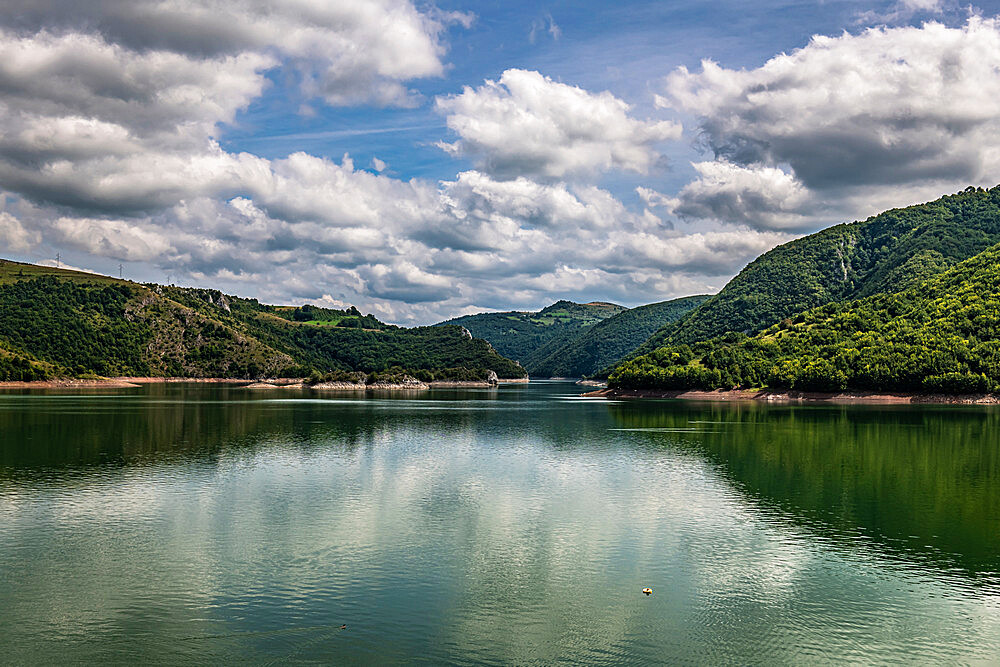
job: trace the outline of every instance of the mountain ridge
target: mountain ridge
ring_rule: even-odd
[[[666,344],[692,343],[730,332],[752,333],[805,310],[833,302],[867,297],[877,293],[901,291],[1000,242],[1000,186],[987,190],[971,187],[922,204],[888,210],[862,221],[839,224],[782,245],[763,254],[740,271],[720,292],[678,321],[665,325],[626,358],[636,358]]]
[[[504,379],[524,378],[526,374],[516,363],[499,355],[486,340],[471,338],[459,327],[420,327],[409,329],[385,324],[353,307],[342,311],[311,306],[272,306],[205,288],[187,288],[139,283],[93,274],[0,260],[0,380],[37,380],[69,376],[233,377],[250,379],[261,376],[305,377],[348,372],[414,374],[425,380],[466,380],[487,378],[491,370]]]
[[[566,341],[584,329],[628,309],[623,306],[606,302],[592,302],[583,304],[565,300],[559,300],[537,311],[510,311],[479,313],[450,319],[432,326],[458,325],[465,327],[475,336],[489,341],[500,354],[519,362],[527,369],[539,349],[557,339]]]
[[[525,365],[530,374],[551,377],[587,377],[595,374],[620,360],[661,326],[679,318],[711,296],[695,295],[635,307],[621,312],[587,328],[568,340],[558,339],[553,344],[543,346]]]
[[[857,300],[829,303],[785,319],[752,336],[733,332],[705,341],[661,346],[652,352],[622,363],[609,377],[609,387],[619,389],[710,389],[757,388],[836,392],[846,390],[865,390],[965,394],[998,392],[1000,382],[1000,243],[930,278],[901,291],[877,294]]]

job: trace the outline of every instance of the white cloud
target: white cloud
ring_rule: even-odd
[[[860,12],[855,22],[866,25],[886,24],[890,25],[907,22],[919,16],[931,16],[943,14],[948,10],[958,9],[958,3],[953,0],[900,0],[888,8],[885,12],[870,10]]]
[[[942,12],[944,3],[943,0],[902,0],[899,4],[901,7],[911,11],[919,11],[937,13]]]
[[[225,154],[212,139],[219,123],[227,122],[264,89],[263,71],[274,64],[269,56],[254,54],[198,59],[175,53],[130,51],[97,36],[72,33],[56,35],[44,31],[30,36],[0,31],[0,124],[5,130],[0,139],[0,187],[18,192],[36,201],[106,210],[145,210],[167,206],[184,197],[235,188],[253,166],[253,156]]]
[[[159,259],[172,245],[166,235],[155,230],[142,228],[123,220],[115,220],[61,217],[53,222],[54,235],[65,244],[94,255],[132,261],[146,261]]]
[[[100,273],[86,269],[67,264],[64,262],[53,259],[47,259],[36,262],[38,265],[69,270],[86,273],[93,273],[96,275],[101,275]]]
[[[401,323],[424,323],[479,308],[534,307],[557,298],[576,296],[639,303],[718,287],[732,268],[783,236],[744,228],[686,237],[657,215],[666,200],[647,198],[645,207],[635,212],[606,190],[587,183],[585,176],[611,169],[647,173],[658,159],[657,143],[680,136],[675,124],[635,120],[622,99],[557,83],[535,72],[509,71],[499,81],[438,102],[460,130],[456,149],[484,163],[440,183],[392,178],[379,158],[360,170],[348,155],[336,161],[301,152],[275,159],[228,151],[219,143],[221,128],[264,94],[277,71],[302,77],[303,85],[328,102],[410,103],[406,81],[443,72],[441,34],[448,21],[468,22],[468,16],[416,11],[409,2],[332,3],[315,8],[292,2],[261,5],[232,0],[211,6],[192,0],[154,4],[117,1],[63,5],[41,1],[20,4],[17,30],[0,23],[0,193],[0,245],[10,252],[71,251],[77,264],[105,265],[102,258],[145,265],[158,276],[169,272],[178,283],[207,285],[276,302],[309,300],[354,305]],[[479,129],[470,113],[483,111]]]
[[[664,202],[670,212],[684,218],[719,220],[744,224],[761,229],[794,229],[815,224],[815,201],[805,187],[790,174],[777,168],[760,165],[741,166],[722,160],[692,164],[700,178],[683,187],[676,197]]]
[[[548,179],[558,179],[617,169],[646,174],[658,159],[655,144],[680,137],[681,127],[669,121],[640,121],[629,116],[629,105],[607,92],[596,93],[558,82],[533,71],[511,69],[504,72],[498,81],[487,81],[478,88],[466,87],[460,95],[437,98],[437,110],[446,116],[448,127],[460,136],[456,142],[439,145],[450,154],[475,159],[478,169],[500,178],[527,176]]]
[[[539,35],[543,32],[547,32],[554,41],[558,41],[562,34],[562,30],[555,22],[551,14],[546,14],[544,18],[535,19],[531,24],[529,32],[529,43],[535,44]]]
[[[887,191],[904,191],[917,197],[910,203],[975,184],[995,184],[1000,173],[1000,75],[1000,27],[996,20],[973,18],[957,29],[931,22],[920,27],[876,28],[837,37],[814,37],[805,48],[773,57],[757,70],[731,70],[705,60],[699,73],[680,68],[667,77],[659,106],[696,114],[706,146],[714,152],[717,162],[696,165],[700,178],[678,193],[676,209],[679,214],[752,224],[763,229],[816,225],[827,220],[829,202],[851,202],[837,211],[871,213],[871,203],[885,200]]]
[[[26,229],[18,219],[6,211],[0,211],[0,246],[12,252],[23,252],[33,249],[41,240],[41,234],[36,230]]]
[[[74,136],[104,132],[120,143],[130,136],[174,144],[177,132],[193,124],[198,135],[209,134],[217,122],[231,121],[235,112],[261,93],[264,83],[262,72],[277,62],[267,54],[250,52],[206,58],[165,51],[133,51],[97,35],[71,32],[55,34],[44,30],[31,35],[5,30],[0,31],[0,82],[6,123],[10,135],[32,130],[31,121],[47,120],[64,122],[62,133]],[[85,127],[91,121],[96,127]]]
[[[634,303],[718,287],[730,269],[788,237],[743,229],[684,236],[650,213],[632,213],[608,192],[591,186],[543,185],[524,179],[499,181],[479,172],[465,172],[438,187],[419,182],[408,183],[356,169],[348,158],[338,164],[303,155],[268,164],[268,176],[246,185],[246,195],[226,200],[200,196],[158,212],[125,218],[74,216],[43,217],[37,226],[50,244],[120,261],[149,262],[192,284],[209,284],[238,293],[250,293],[276,301],[335,300],[408,323],[440,320],[463,309],[537,305],[574,294]],[[340,206],[326,206],[327,201],[348,202]]]
[[[309,95],[318,95],[333,105],[363,102],[410,105],[414,94],[405,87],[405,82],[417,78],[441,76],[444,72],[442,36],[448,24],[459,23],[468,26],[472,16],[456,12],[420,11],[408,0],[345,0],[319,3],[290,0],[263,3],[252,0],[173,0],[165,3],[154,0],[78,0],[70,4],[59,0],[8,0],[0,22],[22,31],[93,32],[129,51],[171,53],[189,58],[215,60],[224,56],[271,53],[291,61]]]

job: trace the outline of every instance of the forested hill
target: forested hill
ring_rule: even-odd
[[[472,338],[458,326],[406,328],[387,325],[354,309],[337,310],[308,306],[272,306],[228,295],[215,290],[144,285],[97,275],[0,260],[0,380],[27,380],[69,376],[231,377],[235,378],[320,376],[340,371],[407,372],[424,380],[485,378],[492,369],[501,378],[523,378],[526,372],[516,363],[499,355],[485,340]]]
[[[610,387],[658,389],[758,387],[823,391],[850,389],[954,393],[998,392],[1000,381],[1000,244],[927,280],[902,291],[821,306],[788,318],[753,336],[732,333],[699,343],[670,345],[622,364],[609,378]]]
[[[567,341],[563,341],[539,360],[529,360],[526,366],[531,374],[546,377],[582,377],[592,375],[618,362],[662,326],[678,319],[708,299],[711,295],[697,295],[645,305],[623,311],[580,332]]]
[[[566,340],[599,322],[626,310],[623,306],[601,302],[594,302],[582,304],[561,300],[537,312],[513,311],[475,314],[452,319],[434,326],[457,325],[467,328],[475,337],[489,341],[500,354],[520,362],[530,371],[530,361],[539,349],[557,339]]]
[[[645,354],[667,343],[694,343],[731,331],[752,333],[802,311],[828,303],[861,298],[880,293],[901,291],[1000,242],[1000,186],[989,190],[973,188],[924,204],[890,210],[861,222],[839,225],[775,248],[748,265],[717,294],[681,320],[660,329],[630,357]]]

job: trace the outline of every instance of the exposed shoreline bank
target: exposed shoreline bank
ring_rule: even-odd
[[[623,398],[647,398],[726,402],[749,401],[776,403],[820,403],[843,404],[920,404],[989,405],[1000,404],[1000,396],[989,394],[971,394],[961,395],[851,391],[837,392],[811,392],[768,390],[674,390],[668,391],[613,389],[601,389],[582,394],[588,397]]]
[[[341,391],[422,390],[434,388],[485,388],[498,386],[484,381],[439,381],[395,384],[389,383],[377,383],[368,385],[343,382],[323,383],[311,386],[304,383],[303,379],[269,379],[256,381],[236,378],[188,378],[166,377],[113,377],[88,379],[68,378],[34,381],[18,381],[0,382],[0,389],[76,389],[99,388],[133,388],[148,384],[173,384],[186,383],[209,384],[227,384],[249,389],[305,389]],[[499,379],[499,384],[528,383],[528,379],[513,378],[515,379]]]

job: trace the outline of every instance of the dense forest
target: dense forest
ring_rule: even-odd
[[[585,329],[568,340],[554,339],[555,345],[547,345],[540,349],[541,357],[537,361],[533,354],[524,365],[531,374],[546,377],[583,377],[592,375],[616,363],[637,347],[659,328],[678,319],[706,300],[709,295],[699,295],[650,304],[622,311]]]
[[[753,336],[732,332],[706,341],[668,345],[620,365],[609,377],[609,387],[626,388],[670,389],[763,388],[827,391],[850,389],[942,393],[972,393],[997,392],[1000,386],[1000,244],[929,279],[897,292],[880,294],[862,299],[827,304],[789,317]]]
[[[693,343],[731,332],[751,334],[794,314],[829,303],[858,299],[876,294],[902,291],[1000,242],[1000,186],[987,190],[972,188],[928,203],[887,211],[861,222],[838,225],[775,248],[748,265],[717,294],[677,322],[662,327],[630,356],[646,354],[665,344]]]
[[[452,319],[434,326],[457,325],[467,328],[475,337],[488,340],[501,355],[518,361],[530,372],[531,363],[549,354],[542,349],[546,346],[558,346],[571,339],[584,330],[625,310],[623,306],[600,302],[582,304],[561,300],[537,312],[526,312],[514,311],[476,314]]]
[[[408,373],[430,379],[485,379],[491,370],[501,378],[521,378],[526,373],[518,364],[499,355],[485,340],[475,339],[459,326],[406,328],[387,325],[352,308],[340,311],[312,306],[278,307],[222,294],[214,290],[143,285],[99,276],[3,261],[0,265],[0,380],[30,380],[70,376],[233,377],[303,377],[341,371]]]

